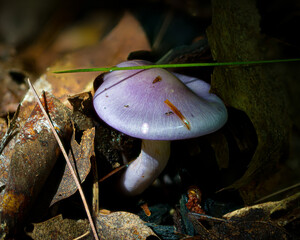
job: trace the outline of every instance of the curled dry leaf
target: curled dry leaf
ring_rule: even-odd
[[[1,224],[6,225],[5,231],[13,234],[22,227],[22,223],[26,220],[30,210],[34,203],[59,155],[60,155],[60,149],[47,121],[38,105],[37,104],[17,136],[12,155],[9,164],[6,168],[8,172],[5,189],[0,197],[1,207]],[[48,93],[44,93],[41,100],[61,138],[67,141],[70,137],[72,129],[69,116],[70,112],[61,102]]]
[[[95,128],[85,130],[82,137],[79,145],[75,139],[75,131],[73,131],[71,142],[71,150],[68,156],[71,162],[74,169],[77,169],[79,176],[80,181],[83,182],[90,171],[91,165],[90,159],[94,154],[94,146]],[[52,200],[51,205],[74,194],[78,190],[76,185],[69,169],[66,165],[65,170],[61,181],[57,191],[53,199]]]
[[[140,240],[145,239],[150,236],[157,236],[150,228],[146,226],[142,220],[136,215],[131,213],[125,212],[114,212],[107,215],[101,214],[99,213],[96,220],[97,228],[100,239],[105,240],[123,239],[130,240],[135,240],[139,239]]]

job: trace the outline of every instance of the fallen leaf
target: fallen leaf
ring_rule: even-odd
[[[28,216],[30,210],[34,203],[59,155],[60,155],[60,149],[47,121],[38,105],[37,104],[17,136],[12,155],[9,164],[6,168],[8,170],[6,182],[4,193],[0,195],[1,209],[1,223],[6,225],[6,232],[15,233],[21,228],[24,221]],[[71,134],[71,124],[69,116],[70,112],[61,102],[46,92],[41,101],[47,110],[52,121],[61,138],[67,140]]]
[[[79,220],[67,219],[63,219],[62,215],[58,215],[58,216],[52,218],[44,222],[39,223],[35,223],[33,224],[34,228],[32,232],[27,232],[27,236],[28,234],[32,239],[37,240],[42,240],[65,239],[74,239],[83,235],[89,231],[89,225],[87,220]]]
[[[226,214],[223,217],[230,220],[238,219],[242,220],[243,219],[247,220],[248,219],[252,219],[258,221],[271,221],[283,227],[289,224],[294,221],[299,221],[300,217],[300,209],[299,205],[300,201],[300,193],[297,193],[280,201],[268,202],[264,203],[242,208]]]
[[[209,216],[201,216],[199,221],[196,216],[190,215],[189,214],[189,218],[193,225],[196,231],[199,235],[201,239],[216,240],[220,239],[229,240],[236,240],[243,239],[247,240],[258,239],[265,240],[272,239],[277,240],[286,239],[290,239],[290,235],[281,227],[271,221],[250,219],[245,218],[241,219],[229,220],[219,219],[213,218]]]
[[[84,131],[79,145],[75,139],[75,131],[73,131],[71,142],[71,149],[68,156],[72,164],[73,168],[77,170],[81,184],[84,181],[91,169],[91,164],[90,159],[94,154],[94,146],[95,128]],[[74,194],[78,189],[76,185],[73,177],[68,167],[69,166],[65,166],[65,170],[57,191],[55,195],[52,200],[51,205]]]
[[[189,213],[188,216],[200,238],[201,239],[229,239],[227,240],[237,239],[297,239],[299,224],[299,217],[300,219],[299,209],[300,193],[297,193],[280,201],[268,202],[264,203],[238,209],[222,216],[222,218],[216,218],[202,214]],[[290,225],[294,225],[294,229],[291,229]]]
[[[131,213],[125,212],[114,212],[107,215],[98,214],[96,222],[98,232],[100,239],[105,240],[125,239],[128,240],[135,240],[140,239],[138,240],[146,239],[150,236],[155,236],[157,237],[155,233],[150,228],[146,226],[142,220],[136,215]]]
[[[91,93],[92,92],[84,92],[82,93],[70,96],[68,99],[73,108],[72,119],[74,122],[77,131],[83,131],[93,127],[95,125],[94,124],[93,120],[94,116],[93,97]]]
[[[288,144],[290,125],[291,124],[287,108],[287,100],[285,94],[283,83],[286,81],[276,73],[276,65],[251,65],[253,66],[233,67],[218,67],[214,69],[212,80],[212,91],[222,98],[226,105],[242,111],[249,117],[256,131],[258,144],[247,170],[241,178],[232,184],[229,188],[238,188],[245,202],[249,204],[258,198],[266,194],[263,182],[267,175],[270,175],[280,160],[282,160],[288,149]],[[227,1],[217,0],[213,2],[213,15],[212,24],[207,31],[208,38],[214,59],[220,62],[244,61],[264,59],[263,47],[268,48],[264,38],[260,33],[260,17],[255,5],[255,1]]]
[[[46,68],[52,65],[56,61],[67,53],[74,52],[80,49],[97,44],[114,25],[118,23],[120,15],[115,11],[110,11],[107,9],[98,9],[94,14],[90,15],[83,19],[74,21],[76,17],[76,11],[81,11],[78,6],[70,8],[68,3],[64,2],[63,4],[60,3],[58,7],[62,9],[56,11],[56,15],[50,19],[43,27],[33,43],[21,52],[16,58],[21,62],[36,75],[45,72]],[[65,14],[67,10],[69,14]],[[59,21],[59,26],[56,25]]]
[[[99,72],[80,73],[62,74],[54,74],[53,71],[80,68],[84,68],[100,66],[113,66],[125,60],[130,52],[138,50],[149,50],[149,44],[142,28],[134,17],[130,14],[127,11],[119,23],[100,43],[67,55],[52,66],[48,70],[45,77],[46,81],[51,85],[53,94],[64,102],[66,102],[68,95],[71,95],[86,91],[92,90],[93,82]]]
[[[115,65],[125,60],[130,52],[142,49],[145,50],[149,50],[150,48],[147,38],[142,28],[134,17],[130,13],[126,12],[118,24],[101,42],[95,45],[87,47],[66,55],[49,67],[47,72],[41,76],[34,84],[35,89],[39,92],[44,90],[51,93],[68,106],[70,106],[67,100],[68,96],[83,92],[92,90],[94,80],[99,73],[95,72],[85,73],[59,74],[54,74],[53,71],[69,69],[84,68],[101,66],[102,67]],[[35,104],[34,96],[29,90],[23,100],[19,116],[20,120],[20,125],[27,119]]]

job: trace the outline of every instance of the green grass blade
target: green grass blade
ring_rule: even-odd
[[[168,64],[148,65],[144,66],[124,67],[119,67],[97,68],[75,69],[70,70],[56,71],[53,73],[71,73],[84,72],[105,71],[128,70],[146,69],[157,68],[169,68],[190,67],[197,67],[218,66],[224,66],[245,65],[260,64],[273,63],[292,62],[296,62],[300,61],[300,57],[295,59],[281,59],[269,60],[251,61],[235,62],[205,63],[190,63],[172,64]]]

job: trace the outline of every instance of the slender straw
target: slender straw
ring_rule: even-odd
[[[286,59],[264,60],[253,61],[231,62],[227,62],[205,63],[188,63],[172,64],[168,64],[146,65],[139,66],[125,67],[112,67],[96,68],[78,69],[68,70],[58,71],[54,71],[54,73],[67,73],[84,72],[105,71],[127,70],[149,69],[154,68],[169,68],[190,67],[195,67],[216,66],[220,66],[241,65],[262,64],[268,63],[272,63],[291,62],[295,62],[300,61],[300,57],[295,59]]]
[[[89,210],[89,209],[85,196],[79,181],[70,161],[62,143],[50,119],[41,102],[36,91],[31,83],[29,79],[27,79],[29,85],[32,90],[37,101],[43,113],[50,125],[52,131],[56,139],[63,154],[65,159],[68,166],[80,193],[82,201],[84,205],[90,224],[95,240],[99,240],[95,226]]]

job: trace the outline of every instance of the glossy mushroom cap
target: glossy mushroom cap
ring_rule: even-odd
[[[101,119],[114,128],[130,136],[142,139],[159,140],[172,140],[192,138],[211,133],[217,130],[223,126],[227,120],[227,112],[222,100],[213,94],[209,93],[210,85],[200,79],[172,73],[164,69],[156,68],[157,69],[137,70],[124,70],[111,72],[104,75],[102,84],[97,90],[94,97],[94,108]],[[140,60],[135,60],[122,63],[116,66],[129,66],[148,65],[152,63]],[[168,100],[172,105],[166,104],[166,100]],[[170,107],[173,105],[175,108]]]

